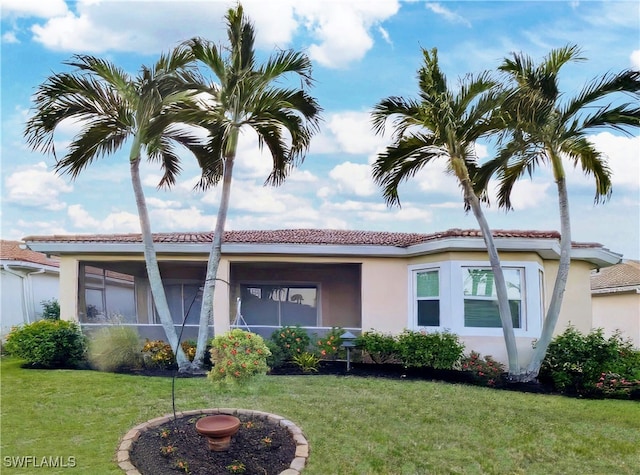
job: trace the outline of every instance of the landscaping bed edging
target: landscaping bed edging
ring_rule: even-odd
[[[175,417],[206,415],[223,414],[236,416],[241,415],[263,417],[276,423],[288,430],[296,445],[295,456],[288,469],[284,470],[280,475],[299,475],[305,466],[309,455],[309,445],[302,431],[297,425],[281,416],[261,411],[227,408],[219,408],[217,409],[207,409],[176,412]],[[121,440],[116,455],[116,459],[119,466],[127,475],[142,475],[132,463],[130,459],[130,451],[134,442],[139,438],[142,432],[157,427],[174,419],[174,413],[149,420],[130,429]]]

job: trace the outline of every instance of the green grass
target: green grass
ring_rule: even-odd
[[[305,475],[360,474],[628,474],[637,473],[640,456],[640,404],[632,401],[574,399],[557,396],[526,394],[434,382],[381,380],[326,376],[275,376],[265,378],[260,384],[234,392],[218,393],[207,379],[178,379],[176,383],[177,410],[217,407],[235,407],[272,412],[287,417],[302,428],[310,444],[311,454]],[[85,371],[20,369],[19,361],[3,358],[0,363],[2,400],[1,417],[2,473],[66,473],[121,474],[114,460],[118,440],[135,424],[171,412],[171,380]],[[17,469],[6,466],[6,457],[74,456],[77,464],[74,469],[46,468]]]

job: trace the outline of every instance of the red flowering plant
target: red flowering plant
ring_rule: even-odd
[[[604,397],[622,399],[640,399],[640,379],[627,379],[616,373],[608,372],[602,374],[595,386],[596,394],[600,394]]]
[[[216,382],[235,384],[247,382],[257,375],[266,374],[268,367],[265,359],[270,355],[270,351],[266,345],[262,337],[256,334],[239,329],[234,329],[229,332],[215,337],[211,341],[211,359],[213,366],[207,377]]]
[[[323,359],[333,359],[337,358],[342,350],[342,340],[341,336],[344,332],[343,328],[334,327],[322,338],[318,338],[315,343],[318,355]]]
[[[465,356],[460,360],[461,370],[471,372],[474,380],[481,385],[494,386],[499,382],[501,375],[505,372],[505,368],[503,364],[493,359],[493,356],[487,355],[482,358],[480,354],[474,351],[473,351],[467,356]]]
[[[299,326],[286,326],[276,331],[271,335],[271,340],[281,349],[286,360],[292,360],[294,356],[306,352],[310,344],[310,340],[309,336],[305,330]]]

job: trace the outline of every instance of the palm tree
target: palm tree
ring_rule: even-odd
[[[611,175],[606,158],[587,138],[588,133],[604,128],[609,128],[629,134],[629,128],[640,126],[640,109],[637,102],[640,95],[640,72],[628,70],[615,74],[607,74],[588,83],[576,97],[565,99],[558,88],[558,74],[567,62],[584,60],[577,45],[569,45],[551,51],[537,66],[529,56],[515,52],[511,58],[506,58],[499,69],[506,74],[509,86],[502,109],[507,135],[501,142],[503,146],[496,159],[483,166],[477,177],[477,184],[482,188],[495,173],[499,180],[498,202],[501,207],[511,209],[510,195],[515,182],[525,174],[531,175],[537,167],[547,163],[551,167],[557,188],[561,228],[560,259],[553,292],[540,337],[526,372],[529,378],[536,378],[553,334],[561,307],[570,265],[571,231],[564,159],[594,178],[596,187],[595,202],[606,201],[611,193]],[[635,102],[615,105],[602,103],[616,93],[628,94],[635,98]]]
[[[387,119],[394,119],[394,141],[378,157],[373,166],[373,177],[377,184],[383,187],[383,195],[388,204],[399,204],[398,188],[401,182],[412,177],[421,169],[438,158],[448,160],[448,171],[455,175],[462,189],[465,209],[471,209],[479,224],[487,249],[495,281],[500,317],[507,349],[510,375],[516,377],[520,372],[518,357],[505,280],[493,238],[476,193],[472,177],[477,167],[477,158],[475,154],[475,142],[480,138],[494,132],[499,124],[494,121],[494,116],[500,100],[495,83],[486,72],[475,77],[469,76],[462,80],[457,95],[448,89],[446,78],[439,68],[436,48],[430,51],[423,49],[424,63],[418,73],[420,96],[419,100],[390,97],[378,103],[372,113],[373,126],[377,133],[383,133]]]
[[[320,108],[315,99],[304,90],[312,84],[310,59],[302,53],[288,50],[275,53],[262,65],[256,64],[254,45],[255,34],[253,25],[244,15],[242,6],[238,5],[235,9],[230,9],[226,15],[228,39],[228,47],[218,46],[198,37],[186,42],[197,59],[213,73],[215,81],[210,84],[202,84],[200,110],[192,110],[191,122],[209,129],[208,155],[200,164],[204,171],[200,184],[203,189],[222,182],[222,192],[207,269],[203,294],[195,361],[202,361],[208,337],[208,326],[213,314],[213,297],[221,253],[221,246],[230,199],[233,168],[236,156],[239,132],[243,128],[253,129],[257,135],[260,148],[268,147],[273,163],[272,171],[265,184],[280,185],[291,168],[303,160],[313,135],[318,127]],[[287,88],[280,85],[291,73],[302,81],[299,88]]]
[[[152,161],[160,162],[164,174],[158,186],[171,186],[180,170],[175,144],[186,147],[199,157],[205,150],[197,137],[193,136],[183,127],[177,127],[171,109],[189,97],[186,84],[194,80],[189,65],[193,63],[193,54],[188,48],[180,47],[166,55],[162,55],[152,68],[143,66],[137,76],[133,77],[109,62],[92,56],[78,55],[65,64],[76,68],[75,72],[54,74],[45,80],[37,89],[34,100],[36,113],[28,120],[25,129],[25,136],[30,147],[56,157],[56,172],[69,175],[73,180],[96,160],[112,154],[121,148],[128,139],[130,144],[129,161],[131,178],[141,227],[147,272],[155,305],[169,343],[175,351],[180,370],[186,370],[190,364],[179,344],[163,287],[151,232],[151,228],[139,171],[143,153]],[[67,149],[64,157],[58,159],[54,143],[54,134],[57,127],[66,119],[76,120],[82,127]]]

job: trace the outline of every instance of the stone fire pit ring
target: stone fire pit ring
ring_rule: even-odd
[[[296,444],[296,449],[294,458],[288,469],[284,470],[280,475],[299,475],[305,466],[309,455],[309,445],[300,428],[290,421],[281,416],[265,412],[242,409],[226,408],[217,408],[176,412],[175,418],[205,415],[219,415],[217,414],[236,416],[244,415],[250,417],[265,418],[274,422],[287,429]],[[162,425],[173,420],[175,414],[171,413],[145,422],[134,427],[127,432],[122,439],[117,450],[116,458],[119,466],[127,475],[142,475],[130,461],[130,452],[132,445],[140,436],[145,431]]]

